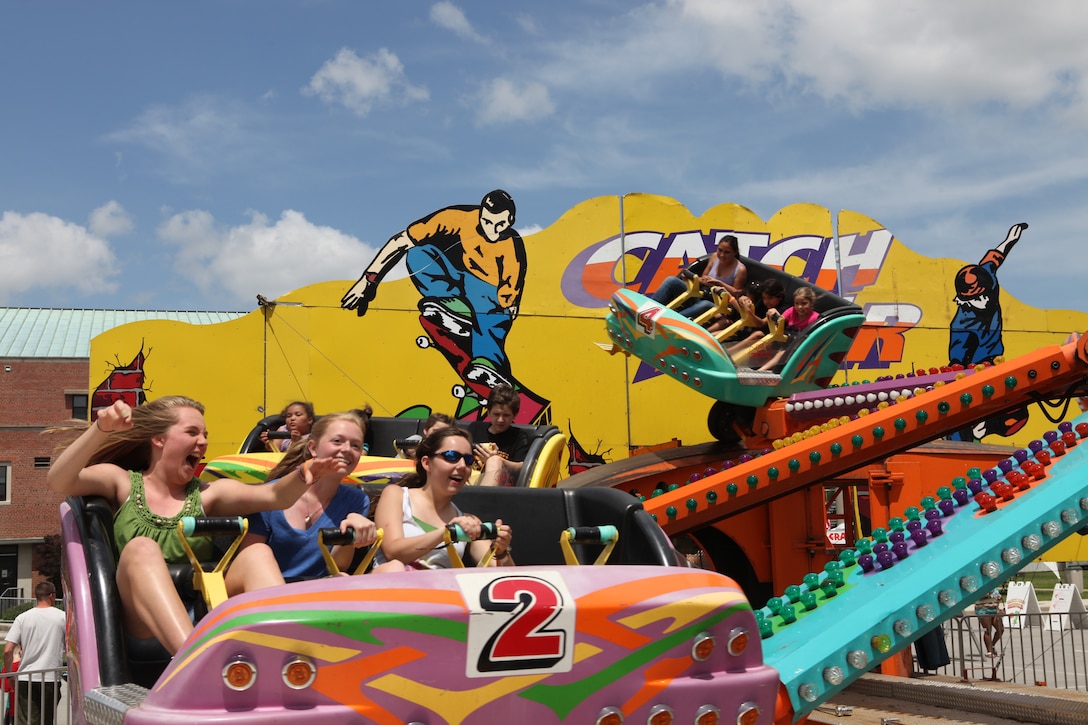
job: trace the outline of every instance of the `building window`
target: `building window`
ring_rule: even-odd
[[[70,411],[73,419],[84,420],[88,419],[88,394],[68,394]]]
[[[11,475],[11,463],[0,463],[0,503],[10,503]]]

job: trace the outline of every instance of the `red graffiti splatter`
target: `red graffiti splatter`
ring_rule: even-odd
[[[572,475],[607,463],[606,459],[600,454],[599,447],[600,443],[598,443],[598,452],[592,454],[584,449],[574,436],[568,420],[568,428],[569,436],[567,445],[569,454],[568,467],[568,473]]]
[[[140,350],[133,360],[127,365],[116,364],[111,366],[110,372],[106,379],[96,387],[91,397],[92,420],[94,420],[98,411],[113,404],[116,400],[123,400],[133,408],[146,402],[146,393],[144,364],[151,351],[149,349],[146,355],[142,345]]]

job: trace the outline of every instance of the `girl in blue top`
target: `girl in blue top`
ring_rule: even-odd
[[[243,550],[258,546],[268,546],[286,580],[319,578],[328,574],[318,544],[319,529],[336,527],[345,533],[349,528],[355,531],[354,546],[333,547],[332,554],[342,571],[349,567],[356,548],[370,545],[377,538],[374,523],[367,518],[369,498],[355,483],[344,483],[345,477],[353,471],[363,451],[364,422],[353,413],[339,413],[325,416],[314,423],[309,439],[295,442],[268,476],[271,481],[290,474],[301,466],[305,469],[313,459],[331,459],[337,463],[335,468],[316,479],[297,501],[283,510],[262,511],[249,516],[249,531],[242,545]],[[230,592],[232,581],[228,570],[227,583]]]

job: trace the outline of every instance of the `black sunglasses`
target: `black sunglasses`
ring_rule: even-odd
[[[472,466],[475,461],[475,455],[471,453],[465,453],[463,454],[453,450],[447,450],[433,454],[451,464],[456,464],[458,461],[463,459],[467,466]]]

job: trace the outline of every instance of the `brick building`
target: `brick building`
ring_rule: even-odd
[[[176,320],[197,324],[227,321],[245,314],[234,312],[198,312],[32,309],[0,308],[0,596],[32,597],[33,587],[40,579],[34,558],[34,547],[50,534],[60,534],[58,508],[63,498],[47,488],[45,481],[55,441],[41,434],[44,429],[72,418],[87,419],[91,371],[89,360],[91,338],[118,325],[150,319]]]

